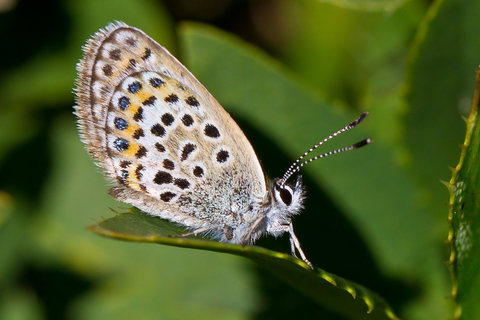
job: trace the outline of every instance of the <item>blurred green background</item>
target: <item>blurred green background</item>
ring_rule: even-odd
[[[318,267],[368,287],[387,300],[402,319],[452,319],[451,278],[442,261],[448,260],[449,248],[441,242],[447,238],[447,189],[437,181],[451,179],[448,167],[457,164],[466,126],[460,116],[467,116],[473,93],[476,68],[480,62],[480,2],[449,0],[440,1],[334,0],[325,2],[310,0],[237,0],[153,1],[143,0],[30,1],[0,0],[0,34],[2,41],[0,65],[0,319],[279,319],[302,318],[342,319],[243,258],[205,251],[114,241],[90,233],[84,228],[112,215],[108,208],[122,208],[107,194],[108,186],[80,143],[73,113],[75,66],[82,55],[81,48],[92,34],[117,19],[139,28],[167,48],[194,73],[242,127],[271,178],[281,176],[294,159],[318,141],[352,121],[364,110],[371,114],[360,127],[324,147],[324,152],[371,136],[375,143],[364,149],[322,160],[307,166],[303,173],[308,195],[305,212],[294,219],[295,230],[309,259]],[[289,252],[288,237],[261,239],[257,244],[283,252]]]

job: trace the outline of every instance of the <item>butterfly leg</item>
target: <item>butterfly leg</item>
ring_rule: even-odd
[[[266,223],[265,222],[265,216],[260,216],[260,217],[256,219],[254,223],[250,226],[250,228],[248,232],[243,238],[242,242],[242,246],[244,247],[249,244],[256,240],[255,238],[252,242],[252,239],[254,237],[254,233],[258,231],[258,230],[262,228],[262,224]]]
[[[187,237],[192,235],[196,236],[204,232],[210,231],[214,229],[215,228],[209,227],[202,227],[204,228],[199,228],[189,232],[181,234],[175,235],[169,235],[169,237],[174,238],[180,238]]]
[[[298,251],[303,261],[313,270],[314,270],[314,268],[312,264],[306,257],[306,256],[301,248],[300,243],[294,232],[292,223],[290,223],[288,227],[288,231],[290,235],[290,239],[292,254],[295,257],[297,257],[295,251]]]
[[[291,252],[292,256],[293,256],[298,259],[298,256],[296,254],[295,243],[292,238],[293,237],[289,237],[290,242],[291,246]]]

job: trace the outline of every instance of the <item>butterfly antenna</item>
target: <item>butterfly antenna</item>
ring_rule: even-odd
[[[366,145],[372,142],[372,139],[368,138],[353,145],[325,153],[317,156],[301,163],[300,162],[309,154],[327,141],[337,136],[342,133],[354,128],[364,120],[368,116],[369,112],[365,112],[358,117],[358,118],[348,125],[329,136],[321,141],[298,158],[290,167],[285,173],[280,182],[280,186],[283,186],[288,179],[295,173],[299,171],[303,166],[311,162],[316,160],[330,155],[352,150],[357,149]]]

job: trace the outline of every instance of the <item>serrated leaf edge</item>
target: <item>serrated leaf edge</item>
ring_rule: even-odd
[[[449,211],[447,220],[449,227],[449,231],[445,243],[449,244],[450,252],[449,260],[445,262],[451,275],[452,283],[452,289],[451,294],[448,298],[455,300],[457,298],[458,290],[458,284],[454,268],[456,252],[455,249],[455,236],[453,227],[453,223],[455,192],[457,189],[457,177],[465,161],[468,146],[470,145],[472,133],[474,129],[478,114],[478,108],[480,101],[480,68],[476,68],[476,81],[474,95],[469,117],[466,120],[466,132],[465,139],[462,145],[459,146],[461,150],[460,158],[459,162],[455,168],[450,168],[452,171],[452,179],[448,182],[443,182],[447,187],[450,197],[449,203],[447,204]],[[462,313],[461,306],[457,303],[454,315],[456,319],[460,319]]]

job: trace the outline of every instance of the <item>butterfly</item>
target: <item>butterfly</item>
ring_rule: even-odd
[[[293,229],[292,217],[302,212],[305,195],[300,174],[294,183],[288,183],[289,178],[307,163],[332,154],[359,148],[370,143],[369,138],[351,146],[326,153],[302,162],[305,156],[330,139],[358,125],[369,113],[364,113],[352,123],[321,141],[295,161],[282,178],[271,180],[266,177],[254,150],[239,126],[197,79],[168,51],[140,30],[117,21],[95,34],[84,47],[84,56],[77,66],[78,73],[75,108],[81,139],[96,163],[103,169],[106,176],[114,185],[108,192],[118,201],[130,204],[151,215],[177,223],[189,230],[182,236],[203,234],[220,241],[244,245],[253,243],[264,234],[278,236],[289,233],[292,255],[299,253],[302,260],[313,268],[303,251]]]

